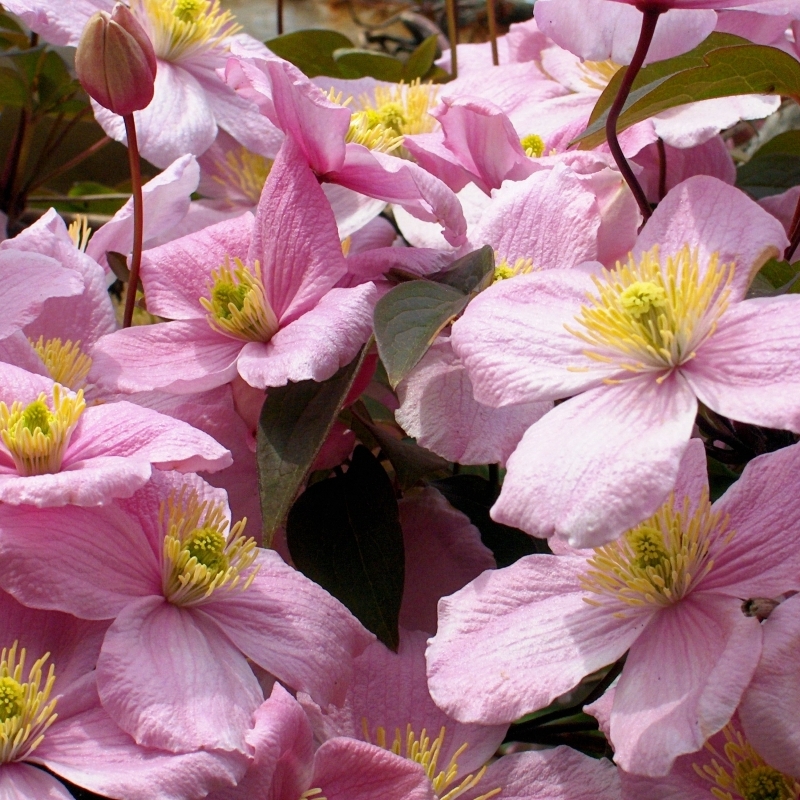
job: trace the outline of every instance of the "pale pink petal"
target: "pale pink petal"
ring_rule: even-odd
[[[476,796],[496,788],[502,789],[496,796],[498,800],[620,800],[620,784],[618,771],[608,760],[591,758],[568,747],[562,746],[549,750],[505,755],[491,764],[477,787],[461,795],[466,800],[473,800]]]
[[[359,283],[366,281],[379,279],[392,269],[396,269],[418,276],[427,276],[443,270],[453,262],[452,253],[439,249],[412,247],[388,246],[368,250],[348,256],[346,260],[346,267],[351,278]]]
[[[378,797],[387,800],[436,800],[431,783],[420,764],[394,754],[376,746],[350,739],[332,739],[322,745],[315,756],[314,773],[312,784],[321,788],[327,800],[373,800]]]
[[[399,385],[397,391],[401,405],[396,412],[396,420],[419,444],[450,461],[463,464],[505,463],[527,429],[553,407],[549,402],[520,403],[497,408],[479,403],[474,399],[472,383],[462,362],[454,355],[449,339],[440,337],[428,351],[420,362]]]
[[[229,452],[207,434],[182,421],[132,403],[121,401],[87,408],[81,417],[65,454],[63,466],[68,468],[80,461],[106,456],[120,456],[149,462],[158,468],[192,472],[200,470],[213,471],[229,466],[232,462]]]
[[[322,188],[332,208],[337,224],[340,239],[344,240],[345,238],[354,234],[378,216],[386,206],[385,201],[376,199],[353,191],[337,184],[323,183]],[[351,245],[351,253],[355,251]]]
[[[259,571],[248,591],[224,594],[204,606],[200,614],[212,617],[242,652],[287,685],[310,694],[319,704],[342,703],[352,672],[352,661],[373,638],[341,604],[316,584],[284,563],[276,552],[264,550],[258,556]]]
[[[800,529],[800,506],[795,477],[800,466],[800,444],[757,457],[749,462],[741,476],[715,505],[715,510],[728,520],[729,529],[737,533],[714,557],[714,568],[698,586],[701,590],[720,593],[743,600],[755,597],[776,597],[788,590],[800,590],[800,562],[795,531]]]
[[[217,131],[216,122],[203,89],[193,75],[178,64],[158,59],[154,97],[146,109],[134,112],[139,149],[142,156],[156,166],[163,169],[185,154],[201,155],[213,142]],[[96,119],[107,134],[118,141],[127,142],[122,118],[92,101]]]
[[[24,370],[47,378],[51,377],[42,360],[23,331],[16,332],[0,341],[0,361],[14,366]]]
[[[192,319],[124,329],[99,340],[92,351],[95,373],[102,381],[104,388],[133,392],[163,389],[180,395],[213,389],[228,382],[237,374],[236,361],[243,347],[243,342],[215,332],[205,319]]]
[[[756,271],[770,258],[781,254],[788,243],[781,224],[740,190],[710,176],[695,176],[685,181],[667,194],[641,232],[633,251],[634,259],[658,244],[662,260],[667,256],[677,253],[687,244],[693,252],[697,252],[701,270],[705,269],[712,254],[718,254],[720,264],[736,264],[731,287],[733,301],[743,298]]]
[[[592,61],[611,60],[619,64],[627,64],[631,61],[641,27],[642,13],[632,6],[607,0],[544,0],[535,8],[535,16],[539,29],[562,47],[584,59]],[[671,9],[660,17],[647,59],[648,63],[673,57],[689,51],[705,39],[715,29],[716,13],[710,10]],[[587,25],[586,20],[593,20],[593,25]]]
[[[745,423],[800,432],[800,365],[794,356],[800,344],[800,332],[797,325],[800,299],[792,294],[778,297],[756,298],[734,305],[720,318],[716,331],[699,348],[695,359],[687,363],[681,371],[701,402],[726,417]]]
[[[698,403],[682,376],[674,374],[660,385],[647,376],[593,389],[556,407],[530,428],[507,463],[508,471],[499,497],[492,510],[493,519],[520,528],[535,536],[548,537],[554,534],[566,537],[574,548],[604,545],[655,512],[675,485],[681,458],[689,442]]]
[[[162,597],[149,597],[131,603],[118,617],[107,633],[97,666],[98,688],[103,706],[113,719],[141,745],[179,752],[203,748],[247,752],[246,733],[252,726],[253,714],[263,700],[259,685],[245,659],[213,622],[200,613],[168,604]]]
[[[3,763],[0,767],[0,800],[74,800],[73,795],[58,781],[54,777],[39,769],[24,763],[12,763]]]
[[[778,606],[763,625],[764,640],[761,660],[750,686],[746,692],[739,712],[747,738],[769,764],[789,775],[800,777],[800,729],[797,724],[800,707],[800,678],[797,655],[800,644],[800,597],[795,596]]]
[[[199,297],[210,297],[211,273],[225,262],[226,256],[232,264],[235,258],[246,259],[253,228],[253,216],[248,212],[233,219],[223,221],[143,253],[141,275],[147,299],[147,307],[150,312],[170,319],[183,320],[205,318],[206,312],[199,302]]]
[[[319,382],[331,377],[339,368],[351,362],[360,348],[366,341],[372,331],[372,310],[377,297],[377,290],[371,282],[348,289],[331,289],[314,308],[281,330],[266,344],[252,342],[245,345],[238,360],[238,372],[252,387],[283,386],[289,381],[293,382],[311,379]]]
[[[260,262],[267,297],[282,328],[313,308],[346,272],[345,262],[333,213],[316,177],[307,164],[297,144],[291,139],[287,139],[275,161],[258,205],[248,256],[248,263]]]
[[[681,459],[676,481],[673,490],[677,505],[681,506],[685,497],[690,498],[690,508],[695,509],[702,497],[708,493],[708,475],[707,460],[703,441],[698,438],[691,438]]]
[[[0,506],[0,581],[5,589],[28,606],[64,611],[86,619],[112,619],[134,598],[161,593],[161,573],[159,561],[141,530],[132,519],[113,506],[92,510],[73,506],[35,511],[28,507]]]
[[[176,754],[137,746],[131,737],[115,724],[104,710],[98,708],[57,722],[48,732],[41,746],[35,752],[30,761],[42,764],[75,784],[110,797],[123,797],[127,800],[198,800],[206,796],[209,790],[234,784],[244,772],[247,764],[246,756],[236,753],[198,751],[186,754]]]
[[[584,355],[586,343],[565,329],[564,324],[573,324],[594,285],[590,276],[582,271],[568,270],[549,270],[498,282],[482,293],[469,304],[463,316],[453,325],[451,340],[454,351],[467,368],[476,401],[490,405],[499,406],[564,398],[602,383],[603,379],[615,372],[615,368],[600,364]]]
[[[449,714],[464,722],[507,723],[550,704],[555,698],[575,687],[585,676],[619,659],[637,638],[650,620],[650,611],[618,617],[611,611],[587,604],[578,579],[587,567],[583,557],[534,555],[525,557],[505,569],[485,572],[463,589],[440,601],[438,633],[430,642],[427,654],[429,686],[434,701]]]
[[[615,694],[611,722],[611,738],[615,751],[615,761],[626,771],[658,777],[668,773],[676,757],[698,750],[709,737],[724,727],[731,718],[756,667],[761,650],[761,632],[758,621],[743,615],[737,600],[703,592],[696,592],[675,605],[662,610],[632,646]]]

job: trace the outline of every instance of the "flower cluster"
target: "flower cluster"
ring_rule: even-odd
[[[534,16],[494,42],[444,52],[434,76],[459,61],[458,78],[440,83],[313,77],[247,35],[217,0],[94,0],[63,9],[46,0],[4,0],[4,6],[46,42],[79,48],[78,69],[102,129],[122,142],[136,119],[141,154],[162,171],[100,228],[50,210],[0,245],[0,798],[66,800],[78,789],[121,800],[800,800],[800,299],[795,292],[800,224],[796,131],[785,130],[800,68],[800,0],[538,0]],[[127,280],[136,324],[119,326],[114,292]],[[149,84],[131,85],[113,47],[125,52]]]

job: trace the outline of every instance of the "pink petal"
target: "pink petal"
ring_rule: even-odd
[[[466,369],[453,352],[449,339],[440,337],[398,387],[398,395],[401,405],[396,414],[397,421],[409,435],[417,439],[418,443],[450,461],[465,464],[505,463],[527,429],[552,407],[549,402],[522,403],[496,408],[478,403],[473,396],[473,388]]]
[[[0,767],[0,799],[5,800],[73,800],[73,795],[59,782],[52,776],[43,771],[25,763],[12,763],[3,763]]]
[[[285,385],[289,381],[293,382],[310,379],[320,382],[330,377],[341,367],[350,363],[370,335],[372,327],[372,310],[377,297],[377,290],[371,282],[347,289],[331,289],[313,309],[277,332],[268,343],[247,343],[238,359],[238,372],[247,383],[257,388]]]
[[[205,319],[192,319],[124,329],[99,340],[92,352],[95,374],[101,376],[105,388],[133,392],[163,389],[180,395],[213,389],[228,382],[237,374],[236,361],[243,347],[242,341],[227,337],[213,330]]]
[[[709,737],[724,727],[731,718],[754,671],[761,651],[761,632],[758,621],[744,616],[736,600],[707,593],[695,593],[673,606],[661,611],[632,646],[616,691],[611,720],[611,737],[615,750],[615,760],[624,770],[651,776],[666,775],[679,755],[697,751]]]
[[[770,765],[789,775],[800,776],[800,730],[796,724],[800,710],[800,683],[797,654],[800,643],[800,598],[795,597],[778,606],[763,625],[764,638],[762,656],[752,682],[743,699],[740,714],[747,738]]]
[[[585,592],[578,581],[587,564],[581,556],[527,556],[506,569],[485,572],[459,592],[440,600],[438,633],[430,642],[427,654],[430,692],[438,706],[461,721],[489,723],[510,722],[525,714],[547,706],[557,697],[576,686],[583,677],[617,660],[631,646],[648,622],[649,613],[620,617],[584,602]]]
[[[341,704],[352,674],[352,659],[359,654],[373,638],[342,605],[320,587],[284,563],[276,552],[265,550],[258,553],[259,572],[248,591],[224,594],[205,605],[199,614],[212,617],[242,652],[287,685],[310,694],[320,705]]]
[[[530,428],[507,463],[508,471],[498,500],[491,511],[494,519],[540,537],[565,536],[573,547],[595,547],[612,540],[658,510],[675,484],[681,459],[689,441],[697,409],[695,397],[682,377],[675,373],[660,385],[650,376],[634,378],[616,385],[597,387],[556,407]]]
[[[287,138],[275,161],[259,202],[248,254],[248,263],[260,262],[267,297],[282,328],[312,309],[346,272],[345,262],[333,213],[316,177],[307,164],[297,144]]]
[[[97,665],[98,688],[103,706],[117,724],[141,745],[179,752],[200,749],[217,749],[247,752],[245,737],[252,724],[253,714],[262,701],[261,690],[245,659],[216,626],[202,614],[168,604],[160,597],[149,597],[133,602],[119,615],[107,634]]]
[[[715,332],[699,347],[696,359],[687,363],[682,372],[701,402],[726,417],[751,424],[800,432],[800,400],[796,400],[800,391],[800,365],[792,355],[800,344],[800,333],[797,329],[797,316],[800,309],[800,299],[792,295],[779,297],[757,298],[733,305],[721,318]]]

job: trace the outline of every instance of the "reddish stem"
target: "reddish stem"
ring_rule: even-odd
[[[494,66],[499,66],[499,57],[497,39],[497,32],[496,17],[495,0],[487,0],[487,11],[488,29],[491,43],[492,61]]]
[[[647,8],[643,12],[642,27],[634,55],[630,64],[626,69],[616,97],[609,110],[606,122],[606,136],[609,147],[620,172],[634,195],[645,222],[650,218],[652,212],[644,192],[625,157],[617,137],[617,123],[636,77],[641,69],[650,46],[661,11],[660,9]]]
[[[143,240],[143,202],[140,163],[134,118],[132,113],[123,117],[126,129],[134,209],[134,237],[129,280],[127,289],[123,321],[123,328],[131,327],[139,278]]]

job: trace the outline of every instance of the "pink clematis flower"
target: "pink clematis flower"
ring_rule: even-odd
[[[315,750],[312,729],[300,704],[276,683],[271,695],[255,713],[255,728],[248,734],[248,742],[255,751],[253,763],[242,781],[235,788],[210,793],[208,800],[302,800],[320,795],[330,800],[373,800],[379,797],[385,800],[437,800],[422,767],[380,747],[345,737],[331,739]]]
[[[694,439],[684,458],[674,494],[655,514],[615,542],[590,552],[570,552],[556,556],[527,556],[506,569],[488,572],[439,604],[439,629],[428,650],[428,675],[432,696],[443,709],[463,721],[501,722],[544,707],[594,671],[628,655],[614,695],[608,728],[617,763],[626,771],[653,776],[667,775],[676,757],[693,752],[728,723],[757,667],[763,632],[757,619],[742,612],[742,598],[771,597],[800,587],[800,562],[793,536],[800,519],[793,478],[800,454],[796,445],[758,458],[749,463],[740,479],[713,507],[709,502],[703,445]]]
[[[190,2],[183,0],[132,0],[131,11],[151,38],[157,59],[154,98],[144,111],[135,112],[140,153],[152,163],[162,168],[187,153],[198,155],[210,147],[221,127],[249,148],[269,155],[280,134],[259,113],[255,106],[237,95],[217,75],[215,70],[223,66],[234,41],[245,52],[264,57],[268,51],[260,42],[243,33],[230,12],[223,10],[217,0]],[[50,0],[11,0],[4,6],[45,40],[58,45],[76,46],[87,20],[98,10],[111,12],[114,0],[87,0],[65,7]],[[93,102],[96,118],[107,134],[119,141],[126,141],[122,118]]]
[[[118,331],[98,342],[93,351],[96,368],[106,376],[106,384],[127,392],[163,389],[176,393],[203,391],[229,382],[238,374],[253,387],[277,386],[306,379],[325,380],[353,358],[370,334],[372,307],[378,292],[371,282],[351,288],[334,288],[347,271],[332,211],[316,179],[292,139],[287,139],[273,166],[260,201],[255,220],[249,215],[216,225],[151,251],[143,260],[142,277],[149,311],[177,321]]]
[[[116,497],[129,497],[149,480],[154,469],[177,469],[185,471],[222,469],[232,463],[229,452],[207,435],[180,421],[124,401],[87,407],[81,391],[75,394],[49,379],[0,362],[0,501],[10,504],[27,504],[43,507],[70,505],[101,505]]]
[[[385,127],[371,128],[366,117],[356,118],[349,109],[331,99],[292,65],[278,58],[251,58],[248,53],[233,51],[239,57],[228,60],[225,73],[228,83],[243,97],[257,104],[263,114],[296,143],[310,167],[321,180],[342,186],[363,195],[399,205],[418,218],[442,225],[444,238],[456,247],[464,241],[466,225],[460,205],[453,192],[438,179],[414,163],[383,151],[397,146],[395,130]],[[357,203],[355,211],[362,223],[366,222]],[[378,205],[372,212],[373,216],[381,210]]]
[[[131,498],[100,509],[67,508],[56,511],[0,508],[0,584],[22,601],[36,607],[68,610],[80,618],[113,620],[103,642],[97,668],[98,690],[105,710],[140,744],[181,753],[201,748],[248,752],[247,733],[252,727],[252,716],[264,699],[247,657],[291,687],[306,691],[321,704],[342,703],[351,673],[351,662],[373,638],[342,605],[314,583],[285,564],[276,552],[260,549],[242,534],[244,522],[231,526],[224,493],[195,477],[161,472]]]
[[[670,192],[641,232],[628,263],[610,271],[591,264],[573,270],[550,270],[493,286],[475,299],[453,327],[452,346],[467,367],[477,401],[500,407],[516,403],[570,398],[529,428],[508,461],[508,473],[492,517],[538,536],[565,535],[573,546],[584,547],[606,543],[657,510],[673,486],[700,402],[728,418],[769,427],[800,431],[796,321],[800,300],[792,296],[744,299],[753,276],[766,259],[781,252],[787,243],[781,224],[737,190],[710,177],[693,177]]]
[[[199,752],[177,755],[156,749],[140,747],[114,723],[100,705],[93,671],[107,625],[80,620],[63,613],[39,611],[24,607],[4,592],[0,592],[0,672],[3,692],[0,713],[4,733],[0,743],[0,796],[13,800],[71,800],[72,795],[49,771],[93,792],[123,800],[198,800],[211,790],[234,784],[243,774],[248,762],[243,755],[215,752]]]
[[[751,684],[744,696],[740,714],[747,738],[770,765],[800,781],[800,735],[797,724],[800,707],[800,669],[798,665],[797,654],[800,643],[800,596],[795,596],[780,604],[763,624],[764,644],[761,659]]]

